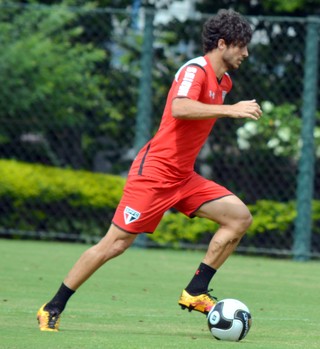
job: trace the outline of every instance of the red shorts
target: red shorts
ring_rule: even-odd
[[[228,195],[232,195],[232,193],[224,187],[212,181],[208,180],[193,172],[189,176],[182,180],[174,181],[165,181],[139,175],[133,175],[129,176],[124,189],[124,194],[117,208],[112,222],[122,230],[132,233],[153,233],[165,212],[171,208],[174,208],[188,216],[193,217],[195,212],[205,203]]]

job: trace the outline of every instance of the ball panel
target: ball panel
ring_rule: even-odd
[[[212,328],[211,331],[212,334],[216,339],[228,341],[236,341],[240,340],[241,334],[243,331],[243,325],[241,321],[239,320],[234,320],[231,327],[228,329]]]
[[[232,322],[233,316],[225,317],[224,310],[224,303],[222,302],[218,302],[213,309],[209,312],[208,317],[209,325],[210,327],[210,324],[218,328],[223,329],[228,329],[232,326]]]
[[[239,309],[247,311],[249,314],[249,310],[245,304],[238,300],[234,299],[224,299],[217,303],[223,302],[225,305],[223,308],[223,313],[226,318],[233,318],[235,315],[235,311]]]
[[[242,322],[242,326],[243,328],[239,338],[239,340],[243,339],[247,334],[248,333],[251,326],[252,321],[250,312],[245,310],[238,310],[235,315],[235,319],[237,319]]]

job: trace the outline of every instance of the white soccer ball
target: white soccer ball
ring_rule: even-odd
[[[243,303],[238,300],[234,299],[223,299],[216,304],[210,311],[207,316],[207,320],[209,329],[211,333],[215,338],[219,340],[232,341],[239,341],[243,339],[248,333],[250,329],[252,322],[252,318],[249,310],[247,306]]]

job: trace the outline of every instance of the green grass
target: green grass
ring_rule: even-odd
[[[320,297],[319,262],[298,263],[288,260],[281,260],[233,255],[215,276],[214,286],[215,294],[220,298],[236,298],[247,304],[253,316],[253,325],[247,337],[239,343],[216,341],[210,334],[206,324],[206,319],[201,313],[182,311],[177,305],[177,300],[182,289],[188,282],[203,257],[203,252],[130,249],[122,256],[109,262],[75,293],[62,316],[60,333],[44,333],[39,331],[36,322],[36,311],[40,306],[51,298],[59,286],[63,278],[77,258],[89,246],[83,245],[46,242],[0,240],[0,305],[0,348],[33,348],[66,349],[70,348],[161,349],[169,348],[188,349],[214,348],[273,349],[320,348],[319,303]]]

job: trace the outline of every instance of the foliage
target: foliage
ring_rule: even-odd
[[[76,17],[75,13],[62,6],[50,8],[50,12],[45,9],[36,11],[26,10],[13,14],[9,21],[0,23],[0,28],[2,33],[1,48],[1,60],[0,71],[1,75],[6,82],[3,86],[0,96],[0,102],[2,106],[6,105],[6,109],[2,109],[0,116],[3,121],[7,118],[19,118],[29,111],[36,118],[38,130],[42,130],[57,124],[61,126],[68,125],[72,126],[83,123],[86,111],[101,106],[101,111],[105,111],[106,104],[103,100],[100,90],[101,78],[93,73],[94,65],[105,58],[105,53],[89,44],[85,45],[73,43],[74,39],[81,34],[82,30],[80,26],[73,28],[72,23]],[[42,111],[35,114],[35,106],[46,102],[46,113]],[[11,96],[10,104],[6,104],[6,96]]]
[[[25,151],[26,155],[19,155],[21,160],[90,169],[96,168],[100,158],[109,164],[102,169],[110,173],[121,173],[127,169],[134,136],[134,129],[139,89],[141,45],[143,39],[142,28],[135,30],[131,27],[132,16],[130,12],[133,1],[118,1],[100,0],[96,2],[76,0],[58,1],[30,1],[23,2],[32,6],[6,7],[1,16],[1,27],[3,39],[0,43],[2,60],[0,72],[5,82],[0,96],[0,156],[11,156],[20,145]],[[304,43],[304,26],[299,23],[250,19],[257,33],[248,62],[243,63],[243,71],[233,75],[234,89],[226,101],[229,105],[242,99],[255,98],[262,101],[266,94],[275,106],[286,102],[299,104],[301,98]],[[202,22],[205,18],[191,15],[184,20],[172,15],[168,23],[156,23],[155,31],[153,81],[153,133],[157,129],[173,74],[182,62],[202,52],[200,40]],[[217,1],[213,4],[206,1],[195,3],[199,11],[213,13],[220,7],[232,7],[246,14],[255,14],[252,9],[259,8],[259,14],[263,14],[263,7],[257,2]],[[214,146],[236,145],[234,138],[236,123],[227,122],[228,133],[221,138],[215,131],[208,141]],[[35,151],[20,141],[29,134],[37,136],[42,148]],[[103,11],[102,7],[111,6],[129,10],[127,14],[116,15]],[[170,8],[172,1],[153,2],[157,8]],[[283,54],[279,54],[279,44],[289,41],[291,45],[286,45]],[[284,93],[289,86],[295,86],[288,94]],[[38,3],[54,6],[34,6]],[[272,57],[272,65],[265,57]],[[250,85],[246,80],[250,75]],[[256,84],[259,88],[251,89]]]
[[[203,0],[198,2],[198,9],[204,12],[208,13],[212,13],[216,12],[220,8],[234,8],[235,10],[247,15],[290,15],[303,16],[308,15],[312,13],[319,13],[320,0],[292,0],[288,1],[278,0],[268,0],[252,1],[230,0],[218,0],[213,2],[209,0]]]
[[[154,234],[150,236],[150,239],[155,241],[160,244],[167,244],[180,245],[184,242],[200,242],[203,237],[209,234],[212,235],[216,231],[218,227],[217,223],[207,220],[201,219],[197,217],[191,219],[184,215],[180,213],[166,213],[162,219]]]
[[[314,13],[319,10],[320,2],[319,0],[293,0],[289,1],[277,0],[263,0],[262,3],[262,8],[266,11],[278,13],[288,13],[298,15],[309,15],[310,13]]]
[[[1,182],[0,192],[1,196],[12,197],[14,205],[19,206],[26,200],[40,199],[45,204],[53,202],[63,201],[67,202],[74,207],[88,207],[101,208],[105,207],[113,209],[117,204],[121,196],[124,179],[118,176],[99,174],[83,171],[77,171],[23,163],[10,160],[0,160]]]
[[[259,200],[253,205],[249,205],[249,208],[254,218],[252,224],[247,232],[249,236],[253,236],[256,234],[284,234],[293,230],[293,223],[296,217],[296,213],[295,202],[293,201],[282,203],[269,200]]]
[[[216,223],[198,218],[190,219],[182,214],[178,213],[168,213],[162,220],[159,225],[155,234],[149,237],[161,244],[178,244],[185,242],[190,242],[197,243],[202,242],[207,243],[218,227]],[[293,227],[293,223],[296,216],[295,202],[281,203],[269,200],[259,200],[253,205],[248,206],[254,218],[253,223],[247,232],[247,236],[252,238],[262,233],[267,236],[290,234]],[[315,207],[314,217],[320,214],[319,209]]]
[[[274,241],[280,236],[284,236],[292,238],[292,234],[294,225],[294,221],[296,217],[296,205],[295,201],[283,202],[278,202],[270,200],[259,200],[254,204],[248,206],[253,216],[253,222],[247,232],[246,237],[247,240],[259,238],[261,234],[265,240]],[[202,242],[207,244],[218,227],[216,223],[206,220],[198,218],[190,219],[180,213],[168,213],[163,218],[154,234],[150,236],[150,239],[155,241],[160,244],[167,245],[165,244],[180,246],[185,242],[198,243]],[[320,225],[320,201],[313,200],[312,206],[313,232],[320,233],[319,223]]]
[[[241,150],[250,150],[253,146],[257,150],[271,150],[275,156],[283,156],[298,159],[300,154],[301,144],[300,136],[301,132],[301,119],[298,113],[297,106],[290,104],[285,104],[277,106],[270,102],[266,101],[261,103],[263,111],[263,116],[258,122],[250,121],[245,122],[244,125],[237,130],[237,137],[238,145]],[[316,153],[319,158],[320,156],[320,127],[315,127],[314,133],[314,137],[316,145]]]
[[[207,13],[214,13],[221,8],[232,8],[245,14],[252,15],[260,14],[258,15],[282,14],[304,15],[319,12],[320,0],[289,0],[291,1],[275,0],[245,1],[237,0],[217,0],[213,2],[210,0],[197,0],[196,5],[198,10]],[[72,6],[82,6],[89,3],[94,3],[99,7],[130,8],[133,4],[135,0],[92,0],[88,1],[84,0],[23,0],[11,0],[10,3],[44,4],[51,5],[65,3]],[[150,0],[135,1],[143,6],[154,5],[160,8],[167,8],[175,2],[179,2],[179,0],[164,0],[160,1]],[[1,0],[0,3],[8,3],[4,0]]]
[[[107,225],[110,221],[121,197],[125,180],[122,177],[48,167],[40,165],[33,165],[0,159],[0,203],[2,208],[0,216],[0,227],[28,231],[42,231],[45,235],[51,232],[64,232],[68,235],[91,236],[100,236],[104,234]],[[149,238],[161,245],[173,245],[180,246],[184,243],[207,243],[218,227],[217,223],[198,218],[191,219],[180,213],[167,212],[164,216],[155,233]],[[296,215],[295,202],[279,202],[268,200],[259,200],[253,205],[248,205],[254,217],[253,225],[248,230],[247,237],[252,238],[262,234],[266,237],[277,235],[291,235],[294,220]],[[319,233],[320,209],[320,201],[313,201],[313,210],[314,231]],[[76,212],[83,212],[83,214],[76,214]]]
[[[12,149],[23,147],[26,151],[21,160],[34,161],[62,166],[70,165],[76,168],[92,168],[92,162],[96,153],[105,147],[116,149],[111,155],[118,158],[121,153],[120,145],[115,146],[116,141],[122,143],[124,133],[130,129],[128,122],[135,114],[136,110],[134,101],[136,96],[135,88],[137,79],[134,75],[120,69],[110,66],[110,51],[105,48],[105,38],[109,37],[111,21],[106,13],[98,13],[93,17],[93,5],[91,4],[75,9],[62,4],[58,6],[45,6],[41,7],[27,6],[9,6],[1,13],[0,29],[2,33],[0,44],[1,54],[0,73],[4,83],[0,93],[0,155],[12,154]],[[101,24],[99,43],[88,39],[86,31],[91,30],[94,21],[99,19]],[[27,137],[35,139],[33,147],[28,143],[21,141]],[[123,89],[114,83],[123,80]],[[116,105],[115,99],[126,101]],[[133,107],[128,109],[127,101]],[[106,75],[106,67],[111,71]]]
[[[30,231],[49,231],[63,232],[71,234],[79,234],[100,235],[105,227],[106,221],[110,220],[122,194],[124,179],[117,176],[98,174],[82,171],[77,171],[48,167],[40,165],[34,165],[7,160],[0,160],[0,204],[2,208],[0,216],[2,227]]]
[[[82,6],[90,4],[90,3],[100,7],[110,7],[112,6],[116,8],[120,8],[131,5],[132,4],[132,0],[100,0],[96,1],[96,0],[92,1],[82,0],[23,0],[25,1],[19,0],[10,0],[10,4],[15,3],[21,4],[22,3],[34,5],[34,4],[53,5],[57,5],[64,4],[70,6]],[[7,3],[7,1],[5,0],[0,0],[0,4],[3,3]]]

